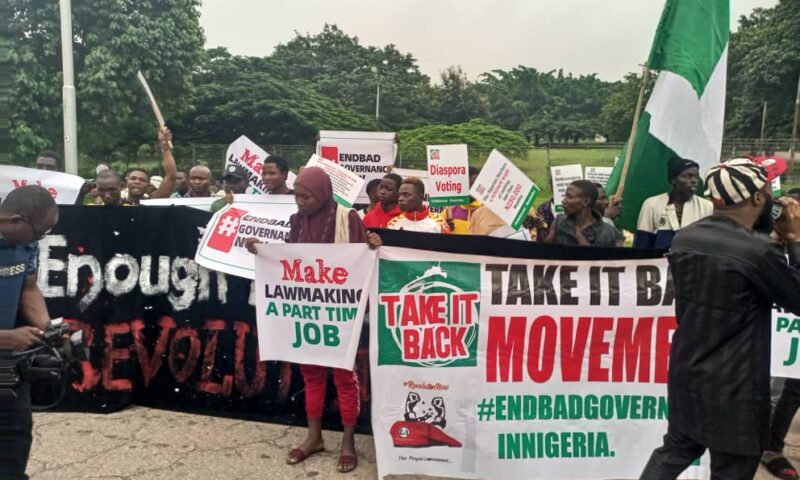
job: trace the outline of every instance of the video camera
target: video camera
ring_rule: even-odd
[[[8,352],[0,354],[0,391],[13,389],[20,384],[23,379],[33,384],[43,383],[56,386],[56,400],[48,405],[40,405],[39,408],[50,408],[58,404],[64,396],[70,366],[89,359],[89,350],[83,340],[83,332],[79,330],[69,335],[69,325],[63,322],[62,318],[50,320],[49,328],[42,337],[41,344],[30,350],[22,352]]]

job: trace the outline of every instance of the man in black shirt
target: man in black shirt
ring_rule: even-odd
[[[672,340],[668,378],[669,424],[663,446],[654,451],[640,478],[648,480],[674,479],[706,450],[710,450],[712,479],[752,479],[769,434],[771,313],[773,303],[800,315],[800,308],[800,204],[789,198],[779,199],[784,212],[773,228],[787,245],[791,266],[777,242],[761,232],[770,230],[773,223],[771,181],[785,171],[785,165],[766,168],[747,159],[735,159],[713,167],[706,176],[707,193],[714,205],[714,214],[679,231],[672,242],[669,258],[674,283],[677,327]]]
[[[39,343],[39,339],[49,323],[49,317],[43,296],[37,285],[36,271],[38,250],[36,244],[58,221],[58,208],[47,190],[38,186],[25,186],[11,191],[0,206],[0,357],[3,361],[4,374],[4,385],[0,387],[0,479],[27,479],[25,472],[32,440],[32,419],[30,403],[30,388],[21,365],[11,363],[15,352],[24,351]],[[17,378],[14,385],[5,385],[10,373]],[[18,315],[25,323],[17,322]]]
[[[617,245],[621,238],[620,232],[613,226],[606,223],[602,220],[602,214],[598,213],[595,209],[599,194],[597,187],[592,182],[585,180],[578,180],[571,183],[563,196],[562,203],[564,214],[556,217],[554,224],[545,242],[560,245],[601,246],[612,247]]]

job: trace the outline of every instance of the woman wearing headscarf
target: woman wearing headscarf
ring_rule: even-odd
[[[366,242],[368,236],[357,211],[339,206],[334,200],[331,180],[321,168],[309,167],[302,170],[295,180],[294,191],[298,212],[291,217],[291,226],[287,243],[353,243]],[[327,367],[302,364],[300,368],[305,384],[305,397],[308,426],[308,436],[302,444],[289,452],[286,461],[290,465],[301,463],[311,455],[323,451],[322,422],[328,374]],[[355,469],[358,462],[355,450],[354,435],[360,407],[358,379],[354,371],[334,368],[333,377],[337,392],[342,423],[344,428],[340,455],[337,466],[338,471],[345,473]],[[247,239],[247,249],[254,253],[257,239]]]

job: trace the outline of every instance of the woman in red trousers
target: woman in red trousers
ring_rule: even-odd
[[[321,168],[311,167],[302,170],[295,180],[294,193],[299,212],[291,217],[291,227],[287,243],[358,243],[367,241],[367,233],[356,210],[342,208],[334,201],[331,180]],[[328,374],[327,367],[305,364],[300,366],[305,385],[305,397],[308,426],[308,436],[302,444],[289,452],[286,460],[288,464],[299,464],[311,455],[323,451],[322,422]],[[344,428],[340,456],[337,466],[338,471],[345,473],[355,469],[358,462],[355,450],[354,434],[360,407],[358,380],[354,371],[333,368],[333,379],[337,392],[342,424]],[[248,239],[248,249],[254,251],[253,245],[258,240]]]

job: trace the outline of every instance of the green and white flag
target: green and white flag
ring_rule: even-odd
[[[619,223],[623,227],[635,232],[639,211],[646,198],[668,191],[670,187],[667,178],[667,160],[674,155],[699,162],[701,176],[712,166],[720,161],[724,119],[730,15],[730,0],[667,0],[655,37],[648,61],[649,68],[660,73],[638,126],[623,195],[624,213]],[[617,191],[624,162],[618,161],[608,184],[608,192]]]

